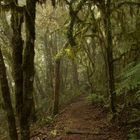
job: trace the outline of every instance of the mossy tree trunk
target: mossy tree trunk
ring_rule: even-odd
[[[79,86],[79,82],[78,69],[77,64],[74,58],[72,61],[72,66],[73,80],[73,86],[78,92]]]
[[[5,107],[8,122],[9,134],[11,140],[18,140],[18,137],[16,127],[14,112],[12,106],[10,94],[10,90],[8,84],[8,82],[6,72],[6,68],[4,62],[3,55],[2,57],[1,47],[0,49],[0,80],[2,95],[4,103],[4,109]]]
[[[54,115],[58,114],[59,110],[59,99],[60,85],[60,65],[61,59],[59,58],[55,60],[55,74],[54,89],[54,96],[53,111],[53,115]]]
[[[24,51],[23,56],[23,107],[22,111],[21,126],[21,140],[29,140],[30,138],[30,122],[32,109],[33,103],[33,90],[34,72],[34,50],[35,32],[35,19],[36,5],[36,1],[34,0],[27,0],[26,3],[25,19],[26,33],[26,39]]]
[[[113,44],[112,39],[111,24],[111,11],[110,6],[111,0],[107,0],[106,6],[105,10],[106,8],[104,19],[105,28],[106,38],[106,49],[107,59],[108,75],[109,91],[110,95],[110,99],[111,105],[110,103],[112,113],[115,114],[116,112],[116,100],[115,85],[114,71],[113,56]]]
[[[15,89],[15,95],[16,107],[16,111],[19,121],[20,121],[21,112],[23,104],[23,79],[22,62],[22,57],[23,43],[21,35],[21,28],[23,21],[23,15],[22,13],[18,13],[15,9],[12,9],[11,12],[11,25],[13,33],[12,40],[12,45],[13,53],[12,51],[13,63],[13,71],[14,75]],[[17,1],[15,1],[16,3],[14,4],[17,4]]]

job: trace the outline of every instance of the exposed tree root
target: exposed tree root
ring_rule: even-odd
[[[84,135],[97,135],[95,136],[100,135],[106,135],[104,133],[94,132],[87,131],[75,130],[66,130],[66,134],[69,135],[75,134]]]

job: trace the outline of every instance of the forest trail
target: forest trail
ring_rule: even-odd
[[[48,127],[49,126],[44,126],[44,127],[40,129],[40,133],[35,137],[34,136],[33,140],[127,140],[128,138],[127,139],[126,128],[122,127],[117,124],[113,124],[109,121],[108,116],[109,110],[102,106],[98,104],[92,106],[90,103],[88,103],[85,96],[82,96],[76,100],[73,101],[70,105],[66,106],[64,110],[56,117],[55,121],[52,126]]]

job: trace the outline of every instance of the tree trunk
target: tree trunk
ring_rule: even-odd
[[[108,72],[109,87],[110,97],[111,105],[110,103],[111,107],[111,110],[113,114],[116,113],[116,100],[115,85],[114,71],[113,56],[113,46],[112,39],[111,24],[110,16],[111,16],[110,4],[110,0],[108,0],[106,6],[106,13],[104,18],[105,24],[106,37],[107,41],[106,51],[107,55]]]
[[[35,83],[34,81],[35,85],[35,89],[37,93],[38,93],[41,98],[42,99],[46,98],[45,95],[45,90],[44,92],[41,82],[40,84],[40,80],[37,72],[36,71],[34,79]]]
[[[21,26],[23,22],[23,15],[20,14],[15,11],[15,9],[12,9],[11,24],[12,29],[13,33],[12,40],[12,45],[13,53],[12,51],[13,59],[13,71],[14,75],[15,89],[15,97],[16,107],[16,111],[19,121],[20,121],[22,107],[23,105],[23,79],[22,62],[22,57],[23,43],[21,35]],[[17,5],[17,2],[16,3]]]
[[[48,91],[48,94],[50,90],[52,93],[53,89],[53,73],[54,75],[53,69],[54,71],[52,59],[53,57],[52,58],[53,49],[52,40],[49,41],[47,35],[47,34],[49,31],[47,32],[46,30],[46,33],[44,35],[44,41],[43,39],[44,43],[44,52],[45,66],[46,70],[45,70],[46,72],[45,85],[46,83],[45,87],[45,91]],[[52,47],[49,47],[50,46]]]
[[[30,123],[33,99],[33,90],[34,72],[34,50],[35,32],[35,21],[36,1],[34,0],[26,0],[26,8],[25,17],[26,35],[26,43],[25,41],[26,46],[24,50],[23,59],[23,105],[21,121],[21,140],[29,140],[30,138]]]
[[[79,80],[78,76],[77,65],[75,61],[76,60],[72,60],[72,65],[73,79],[73,83],[75,88],[78,89],[79,85]]]
[[[6,112],[8,123],[9,132],[10,138],[12,140],[18,140],[18,136],[17,133],[15,120],[14,113],[12,106],[10,94],[10,92],[9,88],[6,74],[6,70],[2,54],[1,49],[0,47],[0,80],[2,95],[4,103],[4,105]]]
[[[54,98],[53,111],[53,115],[54,115],[58,114],[59,108],[59,98],[60,84],[60,63],[61,59],[57,59],[55,62],[55,78],[54,93]]]

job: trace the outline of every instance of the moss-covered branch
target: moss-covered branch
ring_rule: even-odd
[[[14,3],[6,4],[1,4],[0,2],[0,9],[4,11],[8,11],[12,9],[13,9],[20,13],[23,13],[25,9],[25,6],[19,6]]]
[[[69,41],[69,42],[72,47],[76,46],[76,42],[74,36],[74,26],[76,22],[77,18],[77,16],[78,12],[82,9],[83,5],[87,0],[81,0],[77,5],[75,9],[75,11],[72,6],[73,5],[73,1],[72,0],[69,4],[69,14],[71,19],[69,25],[68,29],[67,34]]]

